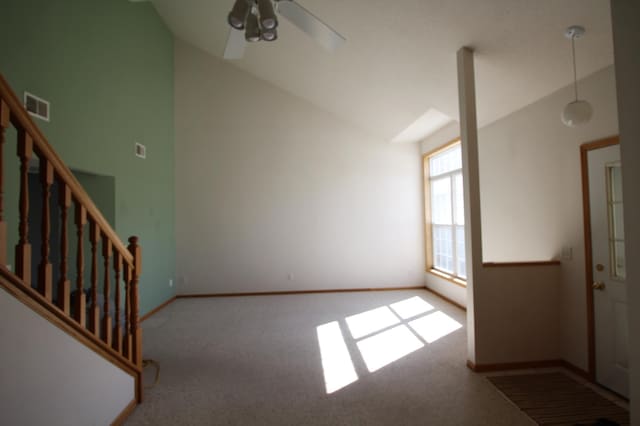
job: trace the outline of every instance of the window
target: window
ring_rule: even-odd
[[[451,279],[460,284],[464,284],[466,278],[464,210],[461,147],[458,140],[424,157],[425,197],[427,256],[427,269]]]

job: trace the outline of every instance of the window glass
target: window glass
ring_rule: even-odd
[[[455,194],[456,198],[455,207],[455,225],[464,225],[464,196],[463,185],[462,174],[461,172],[455,175]]]
[[[622,202],[623,198],[622,197],[622,174],[620,166],[609,167],[610,173],[611,197],[611,201],[616,202]]]
[[[625,245],[624,241],[616,241],[614,244],[614,269],[614,277],[622,279],[626,278],[625,250]]]
[[[451,190],[450,177],[433,180],[431,182],[431,196],[432,220],[434,224],[451,224],[452,205],[451,198]]]
[[[464,226],[456,226],[456,238],[457,260],[457,268],[458,276],[462,278],[466,278],[466,267],[465,254],[466,256],[465,247],[465,233]]]
[[[613,239],[618,240],[624,240],[624,232],[623,209],[623,205],[620,203],[613,203],[611,206],[611,213],[613,233]]]
[[[430,176],[437,176],[451,171],[460,169],[462,168],[461,155],[461,149],[459,144],[431,157],[429,166]]]
[[[454,273],[453,264],[453,236],[451,226],[445,225],[433,225],[433,246],[434,266],[439,269],[443,270],[450,273]]]
[[[609,223],[609,240],[611,269],[613,278],[626,279],[625,243],[624,240],[624,224],[622,194],[622,177],[620,163],[613,163],[606,166],[607,174],[607,192]]]

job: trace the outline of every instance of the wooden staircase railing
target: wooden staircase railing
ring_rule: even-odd
[[[142,347],[138,303],[138,284],[141,271],[141,249],[135,236],[129,238],[129,245],[125,246],[82,187],[69,168],[65,165],[33,121],[3,77],[0,74],[0,283],[17,297],[30,299],[46,311],[48,315],[86,344],[133,375],[136,380],[136,398],[139,403],[142,399]],[[15,249],[15,273],[7,269],[7,224],[5,220],[5,148],[6,131],[12,126],[16,130],[19,165],[18,184],[19,188],[18,217],[18,239]],[[33,217],[40,212],[29,212],[29,180],[37,178],[42,190],[42,210],[39,218]],[[39,255],[32,253],[29,224],[40,223],[41,249]],[[59,241],[56,248],[51,245],[51,223],[52,213],[59,217]],[[71,240],[76,244],[75,275],[70,274],[69,246]],[[36,176],[30,173],[29,166],[35,153],[39,160],[39,170]],[[59,250],[59,260],[55,266],[58,278],[54,284],[54,267],[51,256],[52,250]],[[88,232],[90,259],[85,260],[84,233]],[[103,276],[99,277],[99,255],[102,259]],[[84,272],[87,260],[90,267],[90,276]],[[37,277],[32,277],[32,264]],[[51,203],[56,194],[58,203]],[[70,281],[75,277],[74,290]]]

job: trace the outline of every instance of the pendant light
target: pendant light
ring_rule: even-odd
[[[575,97],[573,101],[567,104],[563,110],[561,116],[562,122],[569,127],[575,127],[586,123],[591,119],[593,110],[589,102],[583,100],[579,100],[578,95],[576,66],[575,49],[575,40],[583,36],[585,32],[585,28],[577,25],[568,28],[565,32],[565,37],[571,40],[574,80],[574,93]]]

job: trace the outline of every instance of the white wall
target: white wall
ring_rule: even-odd
[[[119,369],[24,305],[0,287],[0,340],[2,344],[2,360],[0,370],[0,423],[7,425],[57,425],[64,426],[109,425],[134,398],[134,381],[133,377]]]
[[[638,115],[640,108],[640,87],[637,81],[640,74],[640,28],[637,22],[640,12],[640,3],[627,1],[611,1],[612,9],[618,104],[619,111],[621,150],[623,173],[623,190],[625,226],[629,315],[629,336],[634,336],[630,341],[630,361],[631,371],[630,376],[631,424],[636,425],[640,424],[640,341],[637,337],[640,333],[640,265],[637,261],[640,257],[640,194],[637,186],[640,181],[640,122]]]
[[[394,145],[371,136],[311,104],[260,80],[181,41],[177,41],[175,54],[177,242],[178,293],[217,293],[409,286],[423,285],[424,260],[420,153],[417,145]]]
[[[572,96],[572,88],[568,86],[506,117],[480,129],[479,136],[481,205],[482,209],[483,254],[485,262],[530,261],[559,258],[563,247],[572,247],[573,258],[562,263],[559,292],[549,292],[547,306],[555,306],[560,310],[558,336],[550,336],[550,348],[557,341],[563,342],[556,354],[583,369],[587,369],[587,344],[584,248],[579,145],[583,143],[617,134],[617,117],[614,69],[609,67],[579,81],[580,96],[590,101],[594,109],[594,116],[591,122],[580,128],[567,128],[560,122],[560,112]],[[423,142],[422,151],[427,152],[457,136],[453,125]],[[460,291],[449,283],[448,297],[452,298]],[[431,287],[434,280],[428,276],[426,286]],[[536,294],[541,289],[530,289]]]

